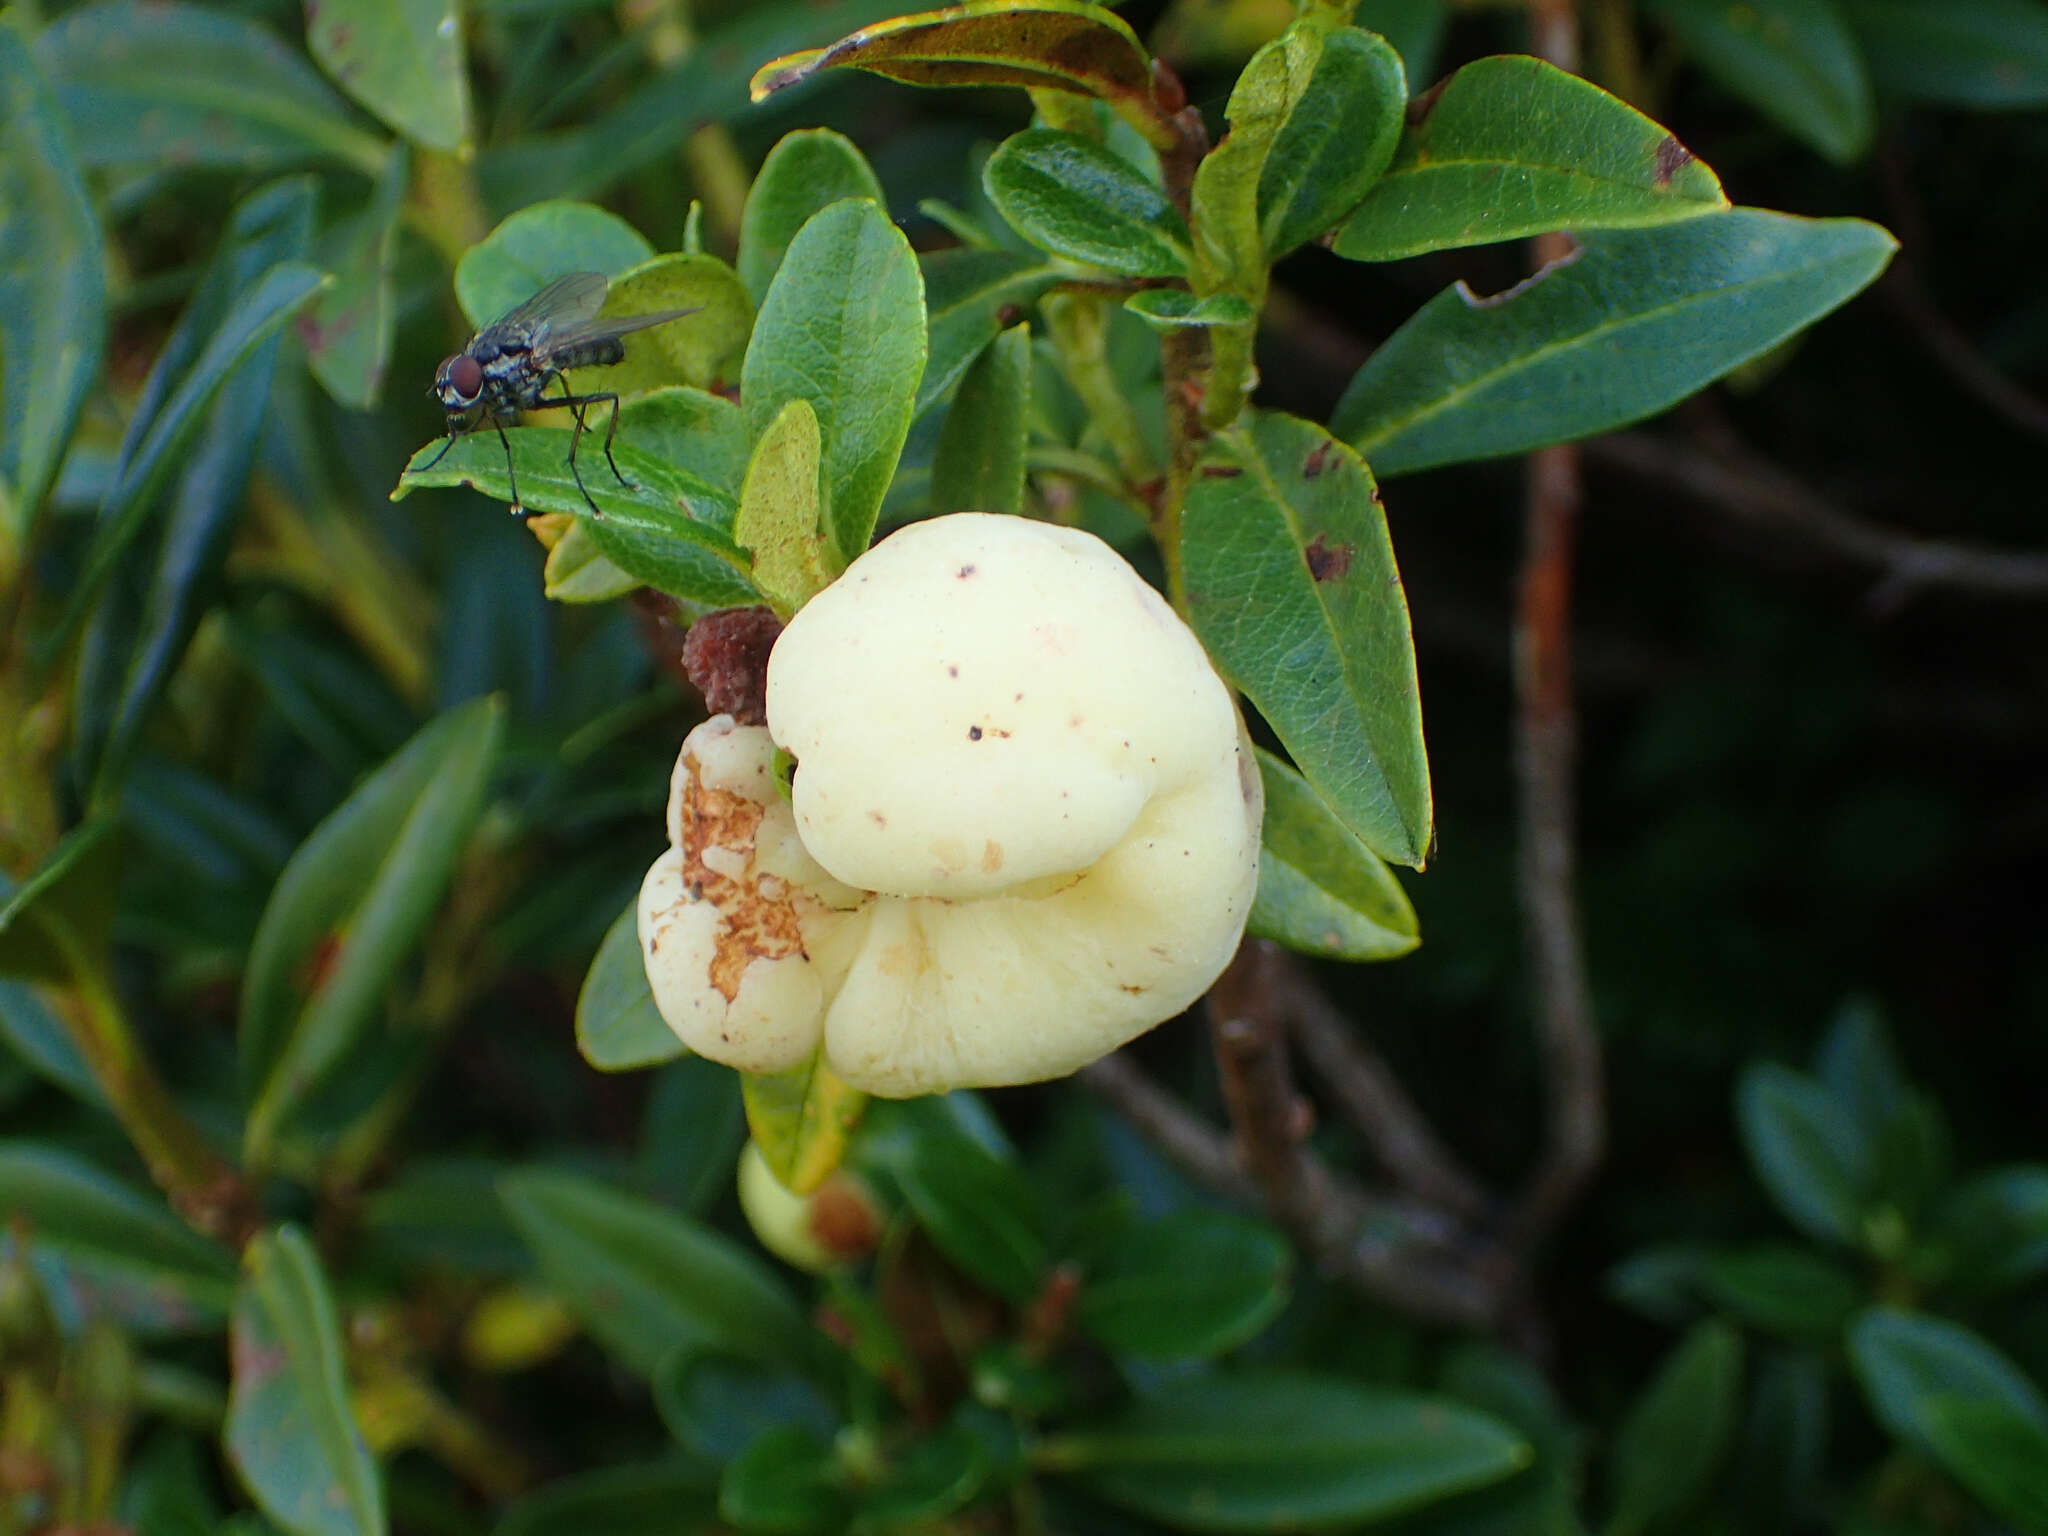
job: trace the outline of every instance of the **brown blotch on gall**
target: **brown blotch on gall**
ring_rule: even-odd
[[[980,741],[983,737],[983,731],[981,727],[977,725],[969,727],[968,734],[969,741]]]
[[[1313,580],[1322,583],[1340,579],[1347,574],[1354,555],[1354,547],[1348,544],[1329,545],[1323,535],[1319,534],[1304,550],[1305,558]]]
[[[976,565],[969,563],[960,567],[957,573],[958,579],[964,580],[973,577],[978,569]]]
[[[887,829],[887,817],[879,810],[871,810],[867,813],[870,820],[879,828]]]
[[[1679,170],[1696,158],[1676,137],[1668,135],[1657,147],[1655,158],[1655,184],[1667,187]]]

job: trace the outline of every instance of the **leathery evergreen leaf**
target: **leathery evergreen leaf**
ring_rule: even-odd
[[[817,418],[806,398],[791,399],[761,433],[744,481],[734,532],[735,541],[752,555],[752,578],[781,616],[791,615],[831,581],[832,552],[825,547],[821,531],[819,469],[821,443]]]
[[[1431,300],[1378,349],[1354,378],[1333,414],[1333,430],[1357,447],[1382,476],[1507,454],[1602,432],[1655,414],[1768,350],[1845,302],[1877,277],[1898,246],[1889,232],[1857,219],[1810,220],[1756,209],[1733,209],[1658,229],[1612,231],[1587,237],[1578,252],[1501,295],[1480,299],[1460,282]]]
[[[1391,260],[1439,249],[1518,238],[1548,230],[1638,227],[1685,219],[1728,207],[1717,178],[1666,130],[1595,86],[1535,58],[1497,55],[1470,63],[1408,105],[1408,123],[1388,167],[1338,233],[1333,249],[1356,260]]]
[[[102,506],[98,525],[60,628],[66,634],[83,618],[119,559],[139,531],[213,401],[242,364],[317,298],[332,280],[303,262],[278,262],[241,296],[135,442],[132,453],[125,451],[114,484]]]
[[[757,102],[826,68],[856,67],[911,84],[931,86],[1011,85],[1061,90],[1148,109],[1152,101],[1151,60],[1133,32],[1113,11],[1077,0],[1036,0],[1018,5],[1003,0],[970,0],[964,4],[875,23],[833,44],[771,61],[755,74],[750,91]]]
[[[1442,1400],[1369,1388],[1335,1377],[1276,1370],[1194,1378],[1140,1401],[1107,1424],[1059,1437],[1040,1448],[1044,1465],[1070,1473],[1108,1501],[1182,1530],[1252,1533],[1279,1529],[1343,1528],[1395,1516],[1505,1477],[1528,1463],[1531,1449],[1516,1434],[1486,1415]]]
[[[1062,278],[1059,269],[1035,256],[1006,250],[960,249],[932,253],[921,258],[928,307],[929,349],[913,412],[919,416],[951,389],[995,336],[1021,319],[1026,309]]]
[[[578,271],[598,271],[610,278],[653,260],[655,253],[647,240],[618,216],[587,203],[559,200],[533,204],[506,218],[457,262],[455,293],[472,326],[486,326],[525,302],[553,280]]]
[[[811,1366],[819,1343],[779,1278],[749,1251],[687,1217],[575,1174],[538,1168],[505,1176],[498,1187],[507,1210],[551,1286],[599,1342],[633,1372],[650,1377],[673,1350],[684,1345],[708,1348],[773,1365]]]
[[[842,1082],[825,1062],[821,1048],[809,1062],[780,1073],[742,1075],[744,1107],[749,1131],[774,1177],[795,1194],[809,1194],[841,1164],[852,1132],[868,1103],[866,1095]]]
[[[313,57],[344,90],[395,130],[425,148],[447,152],[465,149],[470,137],[470,107],[459,11],[454,0],[305,0],[307,46]]]
[[[2048,103],[2048,12],[2034,0],[1945,0],[1937,5],[1918,0],[1841,0],[1878,91],[1892,98],[1984,110],[2036,108]]]
[[[736,269],[752,302],[759,306],[794,237],[813,215],[837,200],[862,197],[886,207],[883,191],[866,159],[850,140],[830,129],[808,129],[786,134],[769,152],[747,194],[742,219]]]
[[[969,510],[1014,514],[1022,512],[1025,486],[1025,456],[1033,367],[1030,326],[1023,323],[1001,334],[964,376],[940,433],[932,465],[930,508],[936,514]]]
[[[761,600],[745,572],[745,557],[731,539],[734,499],[702,479],[628,443],[629,425],[622,425],[612,454],[628,484],[615,480],[602,452],[603,425],[583,437],[574,471],[567,460],[572,433],[554,428],[528,427],[507,430],[503,444],[488,430],[469,433],[450,444],[431,443],[417,452],[392,495],[397,500],[422,487],[466,486],[511,503],[514,472],[521,505],[534,511],[570,514],[591,537],[601,554],[640,583],[688,600],[732,607]],[[603,511],[594,517],[584,489]]]
[[[1077,134],[1040,127],[1010,136],[985,163],[983,179],[988,196],[1010,224],[1029,241],[1054,254],[1130,277],[1178,277],[1190,272],[1192,258],[1187,224],[1163,191],[1103,143]]]
[[[381,1536],[388,1529],[383,1486],[354,1416],[345,1369],[339,1318],[317,1255],[302,1231],[287,1225],[253,1239],[245,1254],[242,1280],[234,1309],[232,1382],[223,1440],[229,1459],[265,1515],[292,1536]]]
[[[1404,891],[1385,863],[1351,832],[1298,772],[1262,748],[1255,749],[1266,793],[1258,890],[1247,931],[1307,954],[1356,961],[1391,959],[1410,952],[1420,943],[1418,922]]]
[[[793,398],[807,399],[820,426],[827,540],[841,569],[865,550],[907,434],[927,353],[922,277],[907,241],[879,205],[864,199],[845,199],[812,216],[792,242],[761,307],[743,366],[741,401],[750,433],[757,437]]]
[[[98,168],[215,165],[252,171],[313,157],[341,161],[374,178],[386,161],[387,145],[362,126],[317,72],[266,28],[220,8],[167,0],[96,0],[61,14],[38,38],[35,45],[73,129],[83,163]]]
[[[97,217],[84,189],[69,132],[40,65],[16,26],[0,22],[0,371],[0,517],[11,516],[16,540],[34,519],[57,472],[82,402],[98,372],[107,329],[104,258]]]
[[[1614,1511],[1606,1530],[1614,1536],[1632,1536],[1684,1511],[1701,1495],[1728,1447],[1739,1413],[1742,1360],[1742,1336],[1728,1323],[1712,1320],[1698,1324],[1669,1356],[1645,1392],[1630,1409],[1616,1437],[1610,1481]]]
[[[686,1054],[686,1048],[661,1018],[652,997],[637,936],[637,902],[628,905],[608,930],[580,988],[576,1010],[576,1044],[585,1060],[601,1071],[633,1070],[655,1065]]]
[[[217,1323],[227,1312],[233,1295],[235,1264],[231,1251],[191,1230],[154,1192],[136,1189],[78,1157],[54,1147],[23,1142],[0,1143],[0,1208],[9,1212],[33,1252],[54,1254],[90,1309],[98,1301],[125,1316],[139,1309],[160,1322]]]
[[[1854,36],[1833,0],[1653,0],[1650,10],[1718,83],[1831,160],[1845,164],[1865,153],[1876,125],[1869,78]]]
[[[1259,413],[1247,428],[1212,440],[1183,511],[1182,551],[1189,619],[1212,656],[1273,727],[1303,776],[1351,832],[1382,858],[1419,867],[1431,843],[1432,809],[1409,621],[1385,518],[1371,474],[1357,455],[1312,423],[1275,413]]]
[[[360,786],[298,849],[277,883],[253,941],[243,987],[239,1045],[251,1107],[244,1140],[246,1161],[261,1166],[287,1128],[291,1115],[358,1043],[385,1004],[387,992],[446,890],[485,801],[503,730],[503,702],[488,697],[454,709],[425,728]]]
[[[1944,1398],[1996,1404],[2039,1430],[2048,1431],[2048,1398],[2016,1365],[1981,1336],[1960,1324],[1900,1308],[1872,1307],[1851,1324],[1848,1336],[1848,1360],[1875,1417],[1893,1436],[1930,1454],[1937,1454],[1928,1421]]]

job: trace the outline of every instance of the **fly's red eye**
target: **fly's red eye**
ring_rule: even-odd
[[[476,397],[480,391],[483,383],[483,369],[476,359],[466,353],[457,356],[450,361],[447,372],[449,380],[460,397],[468,399]]]

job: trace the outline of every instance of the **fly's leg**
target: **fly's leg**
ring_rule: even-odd
[[[428,462],[418,467],[417,472],[422,473],[432,469],[442,461],[452,449],[453,445],[459,435],[451,431],[441,450]]]
[[[514,516],[526,517],[526,513],[517,490],[515,469],[512,454],[502,425],[494,420],[492,424],[500,438],[501,444],[505,452],[511,501],[510,509]]]
[[[612,439],[615,433],[618,398],[614,392],[579,395],[569,393],[564,382],[564,393],[560,398],[536,400],[537,406],[553,408],[568,407],[575,421],[568,457],[569,463],[579,488],[596,515],[603,516],[582,482],[576,459],[576,450],[587,425],[584,413],[589,406],[602,403],[612,405],[613,411],[605,444],[607,461],[620,484],[630,489],[638,489],[637,485],[623,477],[612,457]]]

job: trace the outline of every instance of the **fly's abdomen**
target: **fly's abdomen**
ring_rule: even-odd
[[[619,363],[625,355],[624,343],[618,336],[600,336],[564,347],[550,349],[548,360],[551,369],[562,371],[591,366],[607,366]]]

